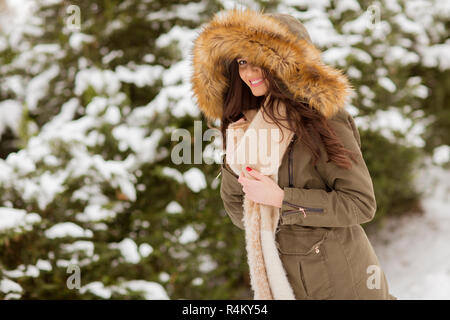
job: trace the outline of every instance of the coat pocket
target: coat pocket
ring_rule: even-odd
[[[281,228],[277,234],[277,244],[281,259],[287,273],[297,299],[328,299],[332,297],[334,293],[334,287],[330,267],[325,249],[323,245],[327,238],[329,230],[305,228],[301,228],[291,226],[288,228]]]

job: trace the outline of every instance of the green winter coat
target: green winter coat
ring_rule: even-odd
[[[376,202],[371,178],[360,150],[361,145],[359,133],[351,116],[345,109],[341,109],[335,116],[327,120],[347,149],[359,152],[358,164],[352,163],[353,167],[349,170],[337,167],[333,162],[328,162],[324,146],[320,139],[315,140],[321,151],[321,158],[314,167],[310,161],[312,155],[307,147],[295,137],[285,154],[278,173],[279,178],[278,185],[285,190],[280,221],[277,231],[276,238],[280,256],[297,299],[396,299],[389,294],[387,281],[374,251],[361,225],[373,220],[376,210]],[[243,229],[243,193],[241,184],[237,180],[238,176],[223,162],[220,193],[227,213],[236,226]]]
[[[246,57],[249,62],[265,69],[281,81],[294,98],[299,97],[326,118],[346,148],[360,153],[359,162],[349,170],[337,167],[333,162],[327,163],[327,154],[319,137],[315,141],[321,150],[321,157],[316,166],[312,166],[310,150],[299,140],[294,140],[285,154],[278,173],[278,185],[285,190],[276,240],[282,261],[297,299],[392,299],[388,289],[388,284],[375,253],[361,225],[372,220],[376,211],[376,202],[371,178],[361,153],[359,133],[352,118],[344,108],[353,88],[344,72],[322,63],[320,50],[314,45],[306,29],[299,20],[287,14],[258,12],[248,9],[243,10],[235,9],[216,16],[203,27],[193,46],[192,55],[193,72],[191,78],[193,92],[202,113],[210,120],[222,119],[225,94],[230,86],[225,66],[239,57]],[[226,164],[222,164],[222,179],[220,192],[227,213],[235,225],[243,230],[243,190],[235,174]]]

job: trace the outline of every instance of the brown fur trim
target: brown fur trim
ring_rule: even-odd
[[[306,98],[311,107],[315,108],[328,118],[332,116],[345,106],[347,97],[353,89],[348,79],[341,71],[325,64],[321,61],[320,52],[315,46],[306,40],[298,40],[296,36],[289,32],[289,28],[274,17],[249,9],[232,9],[224,13],[216,14],[213,18],[203,29],[195,41],[192,51],[193,61],[193,73],[191,80],[194,94],[199,107],[206,117],[212,120],[221,119],[222,113],[224,92],[228,86],[221,61],[234,59],[241,56],[246,56],[250,62],[265,68],[282,80],[295,98]]]

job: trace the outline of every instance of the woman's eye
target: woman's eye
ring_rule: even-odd
[[[239,60],[238,63],[240,65],[244,65],[246,62],[246,60]]]

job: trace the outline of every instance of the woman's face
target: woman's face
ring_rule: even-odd
[[[267,79],[265,79],[261,68],[257,66],[253,65],[247,61],[245,57],[236,59],[239,67],[239,73],[242,80],[248,85],[252,92],[253,96],[261,96],[267,94],[269,84]]]

